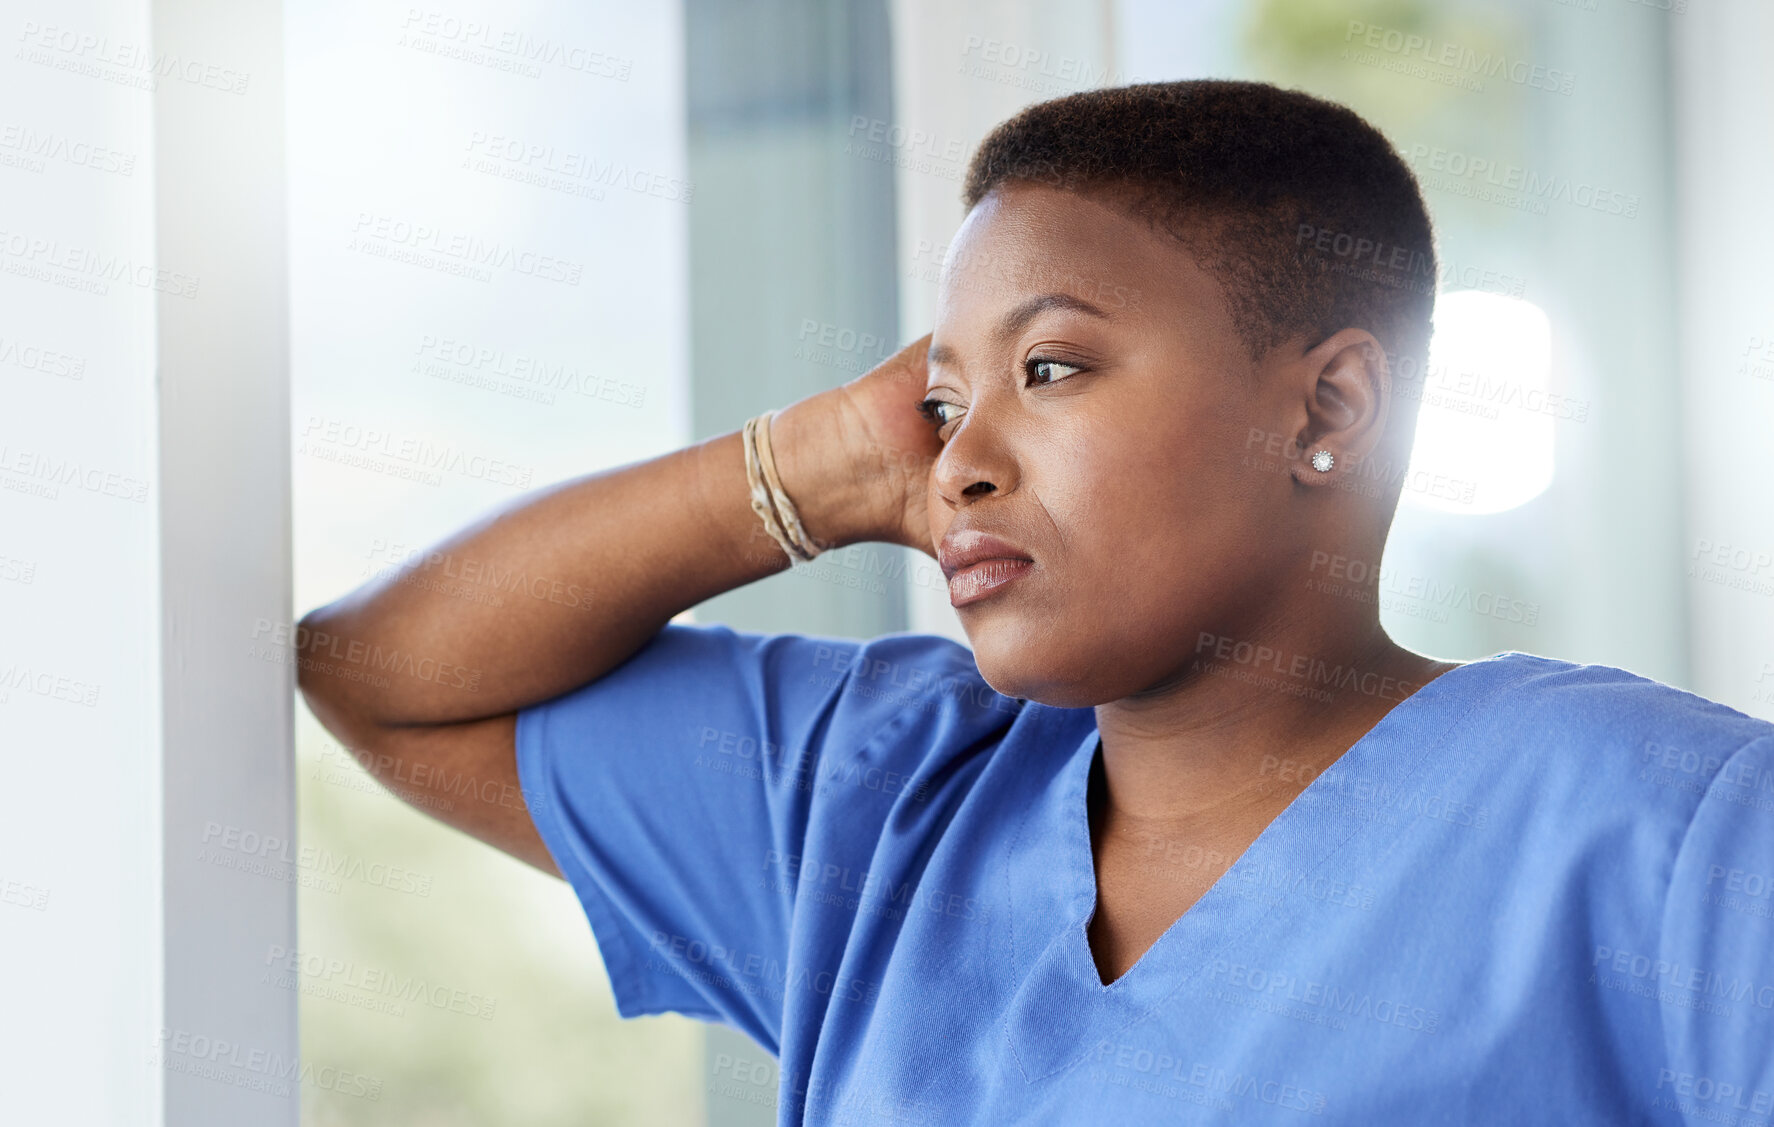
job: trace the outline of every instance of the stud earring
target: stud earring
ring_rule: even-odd
[[[1329,472],[1334,464],[1334,455],[1328,450],[1320,449],[1311,456],[1311,463],[1314,469],[1319,472]]]

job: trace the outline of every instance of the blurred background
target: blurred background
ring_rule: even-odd
[[[858,375],[929,329],[942,251],[961,220],[960,184],[971,149],[991,127],[1028,103],[1092,87],[1191,77],[1259,78],[1347,103],[1388,135],[1424,185],[1443,261],[1435,340],[1406,492],[1380,572],[1381,619],[1402,644],[1450,660],[1515,650],[1624,667],[1774,719],[1774,299],[1763,219],[1774,165],[1766,58],[1774,17],[1760,0],[661,0],[653,2],[302,0],[282,12],[294,614],[328,602],[529,488],[671,450]],[[588,925],[569,889],[396,801],[298,705],[295,709],[298,841],[406,868],[424,883],[308,882],[295,890],[300,958],[266,957],[261,988],[297,996],[303,1059],[352,1063],[376,1088],[302,1082],[300,1121],[313,1127],[636,1124],[743,1125],[775,1122],[774,1063],[738,1034],[671,1017],[618,1022]],[[963,637],[931,561],[892,546],[867,544],[697,606],[691,617],[752,629],[866,636],[906,629]],[[140,104],[82,77],[27,12],[0,122],[0,187],[21,206],[144,209],[148,185],[41,150],[41,115],[22,99],[89,94],[91,139],[142,128]],[[0,376],[16,413],[0,411],[0,444],[28,437],[17,420],[94,390],[118,341],[143,332],[140,305],[108,305],[109,330],[61,309],[0,231]],[[51,537],[43,508],[9,484],[0,528],[0,606],[29,615],[28,545]],[[85,382],[25,359],[19,345],[58,345],[95,374]],[[151,464],[152,451],[113,448],[115,465]]]

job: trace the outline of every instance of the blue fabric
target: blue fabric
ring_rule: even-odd
[[[1762,1123],[1774,1114],[1774,725],[1618,668],[1505,652],[1444,673],[1398,705],[1289,806],[1222,879],[1115,984],[1100,985],[1085,935],[1095,898],[1085,794],[1097,742],[1094,713],[1001,697],[981,681],[969,650],[943,637],[903,633],[863,641],[674,624],[600,681],[519,713],[517,767],[536,824],[587,913],[623,1017],[672,1011],[736,1026],[780,1058],[779,1123],[1231,1123],[1488,1124]]]

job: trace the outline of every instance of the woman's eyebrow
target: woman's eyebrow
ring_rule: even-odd
[[[1013,337],[1038,315],[1052,309],[1063,309],[1111,321],[1113,316],[1093,304],[1068,294],[1055,292],[1036,296],[1019,305],[1004,316],[994,334],[1000,342]],[[932,344],[926,354],[926,366],[945,366],[957,363],[959,356],[955,349],[945,344]]]
[[[1084,300],[1065,293],[1054,292],[1037,296],[1026,301],[1008,313],[1001,321],[996,333],[999,340],[1008,339],[1019,332],[1038,315],[1052,309],[1063,309],[1107,320],[1112,319],[1111,315],[1098,307]]]

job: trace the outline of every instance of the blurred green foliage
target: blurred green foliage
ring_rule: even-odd
[[[620,1021],[590,928],[569,886],[435,820],[389,795],[305,714],[297,732],[300,843],[365,861],[399,866],[432,881],[427,896],[357,880],[340,880],[338,891],[304,887],[299,894],[300,949],[312,967],[316,957],[352,964],[350,971],[291,974],[265,988],[299,988],[303,1061],[352,1071],[381,1086],[375,1099],[305,1083],[301,1091],[303,1127],[557,1127],[699,1125],[705,1122],[702,1076],[703,1027],[676,1016]],[[442,1006],[412,999],[408,974],[435,988]],[[401,984],[393,994],[372,984],[383,975]],[[490,1018],[451,1011],[451,998],[459,1010],[491,1008]]]
[[[1533,30],[1512,3],[1473,3],[1468,0],[1255,0],[1246,9],[1238,46],[1252,77],[1309,92],[1349,106],[1383,131],[1408,160],[1412,143],[1433,138],[1437,145],[1465,149],[1501,163],[1521,162],[1529,150],[1528,119],[1534,107],[1533,99],[1557,96],[1527,89],[1495,75],[1483,78],[1483,91],[1472,91],[1445,80],[1459,76],[1457,68],[1365,47],[1362,40],[1370,26],[1432,41],[1431,57],[1446,43],[1477,56],[1535,61]],[[1463,220],[1482,226],[1509,221],[1495,209],[1450,196],[1431,200],[1435,213],[1461,211]],[[1389,65],[1411,64],[1434,78],[1373,65],[1375,57]]]

